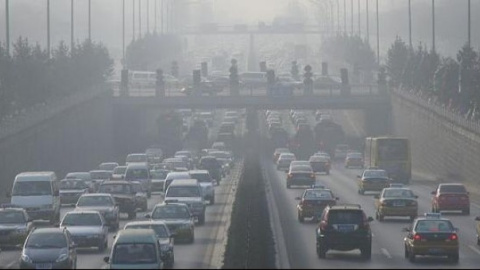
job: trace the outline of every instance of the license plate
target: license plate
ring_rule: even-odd
[[[440,248],[430,248],[429,251],[429,253],[435,254],[443,252],[442,251],[442,249]]]
[[[50,263],[43,263],[39,264],[36,264],[36,269],[52,269],[52,264]]]
[[[393,203],[393,206],[396,207],[405,207],[406,203],[405,205],[405,202],[401,201],[397,201]]]
[[[341,232],[349,232],[353,231],[354,227],[353,225],[338,225],[338,231]]]

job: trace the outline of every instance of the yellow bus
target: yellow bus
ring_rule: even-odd
[[[410,143],[407,138],[393,137],[367,137],[365,142],[364,155],[365,168],[373,167],[387,171],[388,175],[396,182],[408,183],[411,178],[411,154]]]

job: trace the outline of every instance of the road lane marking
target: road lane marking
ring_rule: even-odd
[[[472,245],[468,245],[469,248],[473,251],[479,255],[480,255],[480,250],[476,247]]]
[[[383,248],[381,248],[381,251],[387,258],[392,259],[392,256],[390,254],[387,249]]]

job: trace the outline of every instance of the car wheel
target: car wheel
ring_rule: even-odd
[[[371,244],[369,244],[364,247],[360,249],[361,253],[361,257],[364,259],[369,260],[371,259]]]
[[[414,251],[409,251],[408,254],[409,261],[413,263],[414,261],[415,263],[415,259],[416,255],[412,252]]]
[[[457,263],[459,262],[459,254],[457,253],[453,254],[448,256],[448,257],[452,262]]]
[[[477,237],[477,245],[479,245],[480,247],[480,237]]]
[[[409,258],[409,255],[408,250],[406,246],[404,246],[404,256],[405,258]]]
[[[326,253],[328,249],[322,244],[317,242],[317,254],[318,258],[323,259],[327,258],[326,257]]]
[[[300,212],[297,213],[298,219],[298,220],[301,224],[302,223],[304,222],[304,218],[303,215],[300,214]]]
[[[378,219],[380,222],[384,221],[384,215],[380,214],[378,214]]]
[[[188,241],[190,244],[193,244],[195,239],[194,234],[195,233],[192,233]]]
[[[198,217],[198,225],[204,225],[205,221],[205,213],[202,214],[202,215]]]

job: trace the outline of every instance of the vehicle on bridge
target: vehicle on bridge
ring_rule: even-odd
[[[367,137],[365,141],[364,150],[364,159],[366,167],[376,167],[387,171],[389,177],[393,179],[393,181],[408,184],[411,178],[411,157],[410,142],[408,138],[392,137],[384,136],[386,137]]]

